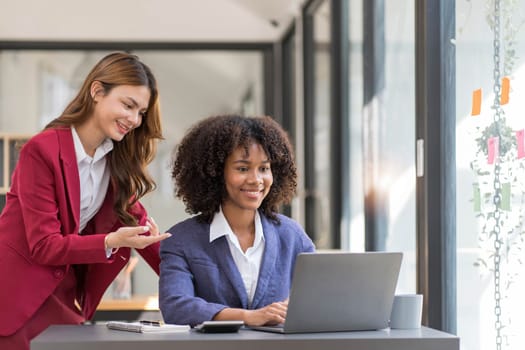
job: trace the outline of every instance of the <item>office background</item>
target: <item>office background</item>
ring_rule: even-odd
[[[0,132],[9,137],[24,137],[36,133],[63,108],[96,60],[113,49],[134,52],[150,65],[159,80],[165,138],[150,169],[159,187],[143,201],[164,230],[187,216],[181,203],[174,198],[168,167],[172,149],[188,127],[201,117],[222,113],[271,114],[284,125],[294,141],[300,171],[299,192],[293,203],[282,210],[302,223],[320,249],[404,251],[404,258],[398,293],[421,292],[425,297],[424,324],[460,335],[462,349],[518,348],[522,340],[523,266],[521,262],[523,201],[512,196],[506,220],[515,222],[503,237],[508,254],[503,256],[499,299],[495,294],[491,237],[483,232],[488,216],[492,168],[483,164],[484,156],[478,153],[486,126],[493,120],[494,50],[493,11],[494,0],[437,0],[433,1],[385,0],[193,0],[74,1],[0,0]],[[508,35],[500,59],[513,65],[500,73],[511,78],[510,102],[503,109],[512,132],[522,130],[525,87],[525,1],[501,0],[502,31]],[[158,281],[145,265],[139,264],[132,285],[136,294],[155,294]],[[521,194],[525,189],[519,178],[522,165],[519,159],[503,171],[512,193]],[[483,90],[480,116],[471,116],[473,90]]]

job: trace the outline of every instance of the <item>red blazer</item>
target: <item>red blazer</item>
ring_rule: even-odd
[[[12,184],[5,207],[0,217],[0,336],[11,335],[24,325],[61,282],[66,274],[77,264],[84,266],[83,280],[79,281],[84,286],[77,297],[85,319],[91,319],[106,289],[129,260],[130,248],[122,248],[108,260],[104,247],[104,235],[124,225],[117,218],[113,210],[113,198],[111,186],[100,210],[88,224],[82,235],[79,234],[80,193],[79,176],[71,130],[67,128],[46,130],[33,137],[23,146],[12,180]],[[155,271],[159,273],[159,243],[138,251]],[[130,212],[144,225],[148,214],[138,202]]]

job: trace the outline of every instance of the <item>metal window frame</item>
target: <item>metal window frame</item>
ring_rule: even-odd
[[[331,197],[333,201],[331,217],[331,239],[333,248],[341,248],[343,234],[349,235],[348,228],[343,226],[350,220],[350,202],[351,190],[349,177],[350,171],[350,147],[349,82],[350,77],[349,72],[350,67],[349,58],[350,47],[349,38],[349,5],[348,0],[331,0],[332,15],[331,28],[332,43],[331,62],[331,148]]]
[[[316,180],[315,173],[315,148],[314,139],[315,81],[314,77],[315,53],[313,34],[313,15],[322,3],[328,1],[331,8],[330,47],[330,85],[333,92],[330,98],[330,162],[331,166],[330,193],[331,199],[330,222],[330,236],[331,248],[337,249],[341,248],[342,236],[342,226],[349,216],[349,156],[350,152],[349,131],[349,83],[348,79],[349,69],[348,6],[348,0],[311,0],[306,3],[302,12],[303,34],[303,64],[304,86],[304,108],[305,188],[306,192],[305,201],[305,230],[315,239],[316,230],[315,213],[316,208],[314,199],[311,194],[315,189]]]
[[[455,36],[455,1],[443,0],[422,0],[415,3],[416,40],[416,138],[424,143],[423,158],[423,176],[418,176],[416,185],[417,205],[417,290],[424,295],[423,323],[430,327],[456,334],[456,205],[455,126],[456,122],[455,103],[456,92],[455,81],[455,48],[452,41]]]
[[[110,42],[88,41],[20,41],[0,40],[0,51],[5,50],[49,50],[94,51],[98,50],[105,51],[140,51],[144,50],[167,51],[189,51],[193,50],[218,51],[260,51],[263,56],[264,113],[268,115],[273,115],[275,108],[275,99],[273,94],[275,81],[274,75],[275,71],[274,46],[274,42],[261,42],[257,43],[247,42],[200,42],[196,43],[176,42],[144,42],[140,41]]]
[[[304,118],[304,167],[305,171],[304,178],[305,193],[304,206],[305,211],[304,220],[305,231],[315,242],[316,236],[315,199],[311,194],[315,188],[316,181],[315,170],[315,152],[314,135],[315,129],[314,124],[315,96],[314,92],[315,88],[314,69],[315,63],[313,32],[313,20],[312,16],[322,3],[328,0],[309,0],[302,9],[302,15],[303,31],[302,35],[303,39],[303,80],[304,84],[303,88]]]

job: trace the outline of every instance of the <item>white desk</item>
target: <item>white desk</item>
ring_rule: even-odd
[[[350,349],[367,350],[459,350],[459,338],[449,334],[424,327],[416,330],[387,330],[363,332],[347,332],[319,333],[284,335],[260,332],[244,329],[238,333],[222,334],[202,334],[194,331],[171,334],[143,334],[110,330],[104,325],[86,325],[82,326],[52,326],[45,331],[31,342],[31,350],[93,350],[141,350],[145,349],[156,350],[194,350],[201,349],[228,350],[245,348],[251,350],[318,350],[322,349],[331,350],[346,350]]]

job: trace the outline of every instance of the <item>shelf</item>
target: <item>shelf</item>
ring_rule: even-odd
[[[156,311],[159,309],[158,302],[158,296],[135,296],[129,299],[102,299],[96,310],[102,311],[115,310],[131,310],[152,311]]]
[[[3,209],[5,202],[5,194],[9,191],[11,178],[14,169],[18,160],[18,157],[21,146],[32,136],[30,135],[22,134],[0,133],[0,197],[0,210]]]
[[[158,296],[154,295],[155,296],[134,296],[130,299],[102,299],[97,308],[96,312],[91,321],[94,322],[99,322],[113,320],[117,320],[134,321],[140,319],[161,319],[158,302]]]

